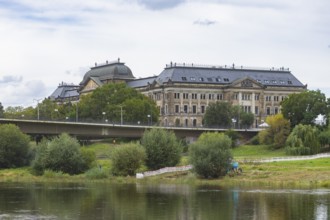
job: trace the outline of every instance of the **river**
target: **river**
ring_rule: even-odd
[[[61,183],[41,184],[31,183],[27,184],[19,183],[0,183],[0,219],[84,219],[88,220],[107,219],[113,219],[128,220],[132,219],[151,220],[155,219],[160,220],[211,220],[215,219],[236,220],[240,219],[245,220],[283,220],[288,219],[309,220],[313,219],[320,220],[330,219],[330,189],[299,190],[295,189],[259,189],[227,188],[204,186],[177,185],[159,184],[155,185],[141,184],[121,184],[89,183],[83,184]]]

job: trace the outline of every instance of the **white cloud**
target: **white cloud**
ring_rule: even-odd
[[[31,96],[48,97],[60,82],[74,83],[78,84],[82,79],[84,73],[96,62],[100,63],[120,57],[132,70],[136,78],[159,74],[169,61],[180,62],[223,65],[235,65],[269,67],[289,67],[295,76],[311,88],[323,88],[330,92],[328,82],[330,69],[329,60],[330,52],[329,47],[330,15],[327,11],[330,5],[327,0],[306,1],[267,1],[255,0],[247,2],[240,0],[191,0],[163,1],[135,0],[101,0],[89,1],[73,0],[69,1],[61,0],[9,0],[0,2],[0,48],[1,54],[0,79],[5,80],[4,76],[10,76],[15,82],[21,75],[20,91],[24,91],[28,82],[38,82],[44,85],[43,89],[29,95],[18,92],[12,102],[7,99],[13,91],[11,84],[0,87],[0,102],[10,105],[23,103],[36,97]]]

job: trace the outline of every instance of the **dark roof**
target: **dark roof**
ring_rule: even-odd
[[[278,69],[268,69],[246,68],[241,67],[239,68],[232,67],[230,68],[226,67],[214,66],[198,66],[177,64],[173,65],[171,64],[166,67],[162,72],[155,80],[160,84],[167,83],[170,79],[172,82],[191,83],[216,84],[230,84],[237,80],[244,78],[250,78],[256,81],[265,86],[273,86],[304,87],[304,85],[287,69],[282,68]]]
[[[156,76],[152,76],[154,77],[150,77],[138,79],[127,82],[127,85],[130,87],[135,88],[144,87],[148,85],[148,84],[152,84],[155,80],[158,77]]]
[[[57,88],[50,96],[50,98],[54,100],[59,99],[64,99],[68,98],[79,97],[79,95],[78,91],[79,87],[78,85],[68,84],[62,82]]]
[[[121,63],[118,58],[118,61],[111,62],[107,62],[104,64],[98,64],[100,65],[95,64],[95,67],[91,67],[91,69],[85,74],[83,79],[80,85],[83,85],[87,83],[89,79],[93,77],[94,79],[98,78],[99,82],[102,82],[103,80],[112,79],[122,79],[127,80],[134,79],[134,77],[130,68],[125,65],[125,63]]]

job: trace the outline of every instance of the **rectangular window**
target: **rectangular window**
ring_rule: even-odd
[[[195,105],[191,106],[193,107],[192,110],[195,115],[197,112],[197,106]]]
[[[174,99],[180,99],[180,93],[174,93]]]
[[[188,105],[184,105],[184,113],[188,113]]]
[[[194,77],[190,77],[191,82],[192,81],[195,81],[197,79]]]
[[[183,99],[188,99],[188,95],[190,94],[186,93],[183,93]]]
[[[205,111],[205,106],[201,106],[201,113],[203,113],[204,115]]]
[[[275,107],[274,112],[274,114],[278,114],[279,113],[278,108],[279,107]]]
[[[267,115],[271,115],[271,111],[270,107],[267,107],[266,110]]]
[[[187,78],[186,77],[182,77],[182,81],[187,81]]]
[[[168,105],[165,105],[165,114],[169,113],[168,112]]]
[[[204,94],[200,94],[200,99],[204,99],[205,101],[206,95]]]
[[[266,96],[266,101],[271,101],[271,96]]]
[[[217,94],[217,100],[223,100],[223,94]]]
[[[279,96],[274,96],[274,101],[278,102],[279,100]]]
[[[180,113],[180,110],[179,105],[175,105],[175,113]]]
[[[190,94],[192,95],[192,99],[197,99],[197,94],[195,93]]]
[[[259,96],[261,96],[259,94],[255,94],[255,100],[259,100]]]
[[[258,106],[255,106],[255,114],[258,115],[259,114],[259,110]]]

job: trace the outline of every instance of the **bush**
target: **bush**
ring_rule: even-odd
[[[71,175],[81,173],[88,169],[93,162],[93,158],[92,153],[88,152],[81,153],[80,146],[77,140],[71,137],[67,134],[62,134],[58,137],[57,137],[50,141],[44,140],[37,147],[35,160],[33,161],[32,168],[34,174],[38,175],[42,175],[45,170],[51,170],[51,171],[67,173]],[[95,155],[94,158],[95,161]]]
[[[179,163],[182,150],[181,142],[177,140],[176,136],[173,132],[163,129],[154,128],[150,130],[146,130],[141,140],[142,144],[145,148],[147,157],[146,162],[147,168],[155,170],[165,167],[174,166]]]
[[[286,150],[287,154],[296,155],[303,155],[316,154],[320,152],[320,144],[318,138],[318,132],[317,128],[313,127],[310,125],[304,125],[298,124],[293,130],[289,136],[286,142]]]
[[[8,168],[26,166],[29,162],[29,137],[21,132],[19,128],[15,125],[11,124],[0,125],[0,168]]]
[[[226,131],[225,134],[226,135],[231,138],[232,142],[232,147],[234,147],[238,146],[239,142],[240,135],[239,134],[237,131],[230,129]]]
[[[227,135],[218,133],[203,133],[196,142],[191,145],[190,150],[190,161],[193,166],[196,173],[204,178],[216,178],[225,175],[227,171],[230,167],[230,161],[232,157],[231,150],[231,139]]]
[[[105,179],[109,177],[109,173],[107,169],[103,169],[100,167],[95,167],[91,169],[86,172],[86,174],[85,174],[87,178],[92,179]]]
[[[135,175],[137,170],[142,166],[145,160],[146,156],[145,149],[141,146],[136,144],[128,144],[123,146],[118,147],[113,151],[111,156],[112,162],[112,173],[115,175],[119,175],[124,176],[131,175],[129,176]]]

